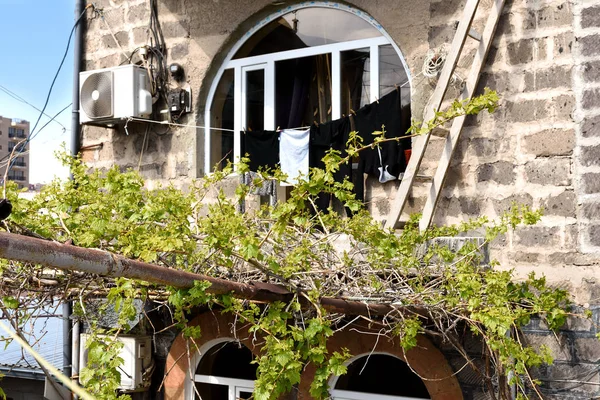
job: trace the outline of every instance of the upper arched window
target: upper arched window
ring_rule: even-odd
[[[248,348],[233,339],[224,338],[215,342],[211,342],[200,350],[201,356],[194,377],[194,389],[189,391],[189,398],[207,400],[235,400],[251,398],[257,371],[257,365],[252,363],[253,359],[253,354]]]
[[[411,369],[407,363],[392,355],[383,353],[376,353],[356,357],[348,366],[347,374],[338,377],[334,377],[330,383],[331,398],[335,400],[339,399],[348,400],[407,400],[426,399],[431,398],[423,382]]]
[[[373,18],[358,10],[335,3],[311,2],[310,6],[302,5],[289,7],[257,24],[257,28],[247,33],[228,55],[209,91],[205,120],[205,170],[210,171],[216,166],[238,159],[242,153],[242,138],[239,132],[246,130],[273,130],[308,126],[314,122],[321,123],[338,119],[400,87],[403,105],[410,102],[409,74],[401,54]]]

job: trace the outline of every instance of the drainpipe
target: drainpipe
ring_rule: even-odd
[[[76,320],[73,322],[72,339],[72,375],[73,379],[72,379],[75,384],[79,384],[78,379],[80,371],[79,357],[80,355],[80,322]],[[79,396],[73,395],[74,400]]]
[[[72,302],[68,301],[62,304],[63,320],[63,372],[65,376],[70,377],[72,372],[71,366],[72,358],[72,327],[70,317],[72,313],[71,303]]]
[[[80,101],[79,94],[79,73],[81,70],[81,62],[83,55],[83,34],[85,18],[81,18],[75,29],[74,38],[74,58],[73,81],[73,93],[72,98],[73,102],[72,109],[71,135],[70,146],[70,151],[72,155],[76,155],[80,149],[80,134],[81,130],[79,120],[79,105]],[[76,23],[85,8],[85,0],[76,0],[75,11],[74,11]]]
[[[85,6],[85,0],[75,0],[74,20],[76,25],[74,35],[74,55],[72,107],[70,151],[71,155],[78,155],[80,147],[80,134],[79,105],[80,101],[79,94],[79,73],[81,70],[81,63],[83,55],[83,34],[85,19],[80,17],[84,10]],[[72,376],[73,357],[79,358],[79,348],[73,349],[73,332],[71,320],[72,310],[72,305],[70,301],[63,303],[63,373],[68,377]]]

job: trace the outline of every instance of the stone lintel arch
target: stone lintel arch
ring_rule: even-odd
[[[407,362],[418,375],[425,378],[424,383],[432,400],[462,400],[463,396],[459,383],[445,357],[426,336],[420,334],[416,348],[404,353],[397,339],[389,340],[383,336],[378,339],[377,335],[360,333],[348,328],[335,334],[328,342],[328,350],[332,352],[347,348],[353,356],[374,352],[388,354]],[[197,340],[186,339],[180,333],[170,348],[165,367],[164,390],[166,400],[186,400],[186,385],[188,391],[199,357],[198,353],[193,353],[194,344],[200,348],[209,343],[235,337],[258,357],[261,348],[252,343],[253,335],[250,335],[245,324],[235,324],[235,317],[229,314],[208,311],[197,316],[190,322],[190,326],[200,326],[203,335]],[[314,366],[309,364],[304,371],[299,385],[298,399],[310,399],[309,388],[314,378],[315,370]],[[367,327],[360,327],[361,331],[368,331]],[[234,334],[231,329],[235,326],[238,328]],[[190,362],[193,368],[190,373]]]
[[[230,314],[224,314],[217,311],[207,311],[197,316],[190,322],[189,326],[199,326],[201,330],[201,338],[192,340],[184,338],[182,332],[177,336],[170,348],[165,367],[164,388],[165,400],[182,400],[187,399],[186,389],[190,390],[197,363],[200,357],[199,351],[194,352],[194,347],[201,348],[206,344],[234,338],[251,350],[254,355],[259,355],[260,348],[252,343],[252,337],[244,323],[235,323],[235,317]],[[238,329],[234,333],[232,330],[234,326]],[[192,368],[190,371],[190,363]]]
[[[409,351],[404,352],[397,338],[391,339],[384,337],[378,337],[376,331],[371,331],[365,326],[359,328],[362,333],[347,328],[333,335],[328,342],[328,348],[329,352],[340,351],[345,347],[354,356],[375,353],[382,354],[388,354],[396,357],[407,363],[419,376],[425,378],[423,382],[432,400],[463,400],[462,391],[454,372],[440,350],[424,335],[418,335],[417,346]],[[299,399],[309,400],[309,388],[315,374],[315,367],[309,364],[302,375],[299,391]]]

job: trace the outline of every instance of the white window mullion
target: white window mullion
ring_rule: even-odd
[[[341,54],[339,50],[332,52],[332,62],[331,66],[332,70],[332,88],[331,92],[332,98],[332,119],[335,120],[341,118]]]
[[[211,158],[212,152],[210,151],[211,147],[212,139],[212,132],[210,128],[211,122],[211,111],[208,106],[205,111],[204,122],[205,127],[204,128],[204,135],[205,133],[204,142],[205,147],[204,152],[204,174],[207,174],[211,172],[213,167]]]
[[[275,123],[275,62],[271,60],[267,62],[264,72],[265,74],[264,79],[265,85],[264,112],[264,130],[276,130]]]
[[[238,66],[234,68],[234,163],[238,163],[241,156],[241,138],[240,133],[243,129],[242,123],[243,123],[245,115],[243,108],[245,97],[245,90],[242,89],[245,84],[245,80],[242,76],[242,67]]]
[[[380,96],[379,95],[379,44],[371,44],[370,49],[370,101],[373,102],[378,100]]]

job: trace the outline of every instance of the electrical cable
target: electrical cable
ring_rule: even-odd
[[[14,160],[21,155],[24,151],[27,145],[35,137],[59,115],[73,105],[70,102],[67,106],[62,109],[52,117],[52,119],[47,122],[37,131],[33,134],[29,135],[26,141],[22,142],[19,146],[18,153],[15,154],[8,167],[9,172],[14,163]],[[10,154],[0,158],[0,163],[10,157]]]
[[[48,105],[52,92],[54,86],[61,70],[68,53],[73,35],[77,26],[86,14],[88,8],[93,7],[93,4],[88,4],[76,20],[71,29],[64,54],[50,86],[44,105],[37,120],[26,141],[19,144],[18,153],[14,155],[15,159],[23,152],[27,144],[39,133],[36,129]],[[72,103],[60,111],[40,129],[40,131],[50,123],[55,118],[61,113],[71,106]],[[7,170],[8,173],[13,165],[12,161]],[[9,155],[0,160],[1,161],[11,156]]]
[[[4,92],[11,97],[18,101],[28,105],[33,108],[37,111],[42,113],[42,110],[33,105],[17,94],[2,85],[0,85],[0,90]],[[66,131],[67,129],[61,122],[57,121],[54,122],[58,123],[63,129],[63,131]],[[49,118],[52,118],[45,112],[42,114]]]

